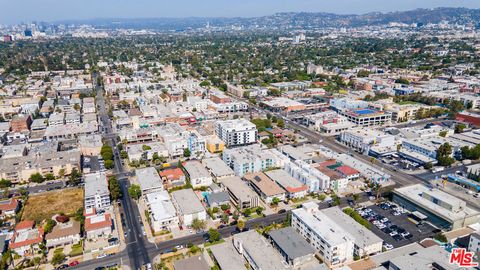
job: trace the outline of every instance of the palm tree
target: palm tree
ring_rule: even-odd
[[[198,218],[196,218],[192,220],[191,227],[197,232],[205,229],[206,228],[206,224],[205,221],[197,219]]]

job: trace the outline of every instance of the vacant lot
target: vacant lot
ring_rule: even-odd
[[[22,220],[34,220],[39,222],[56,214],[63,213],[67,215],[72,215],[81,207],[83,207],[83,189],[79,188],[67,189],[42,193],[42,194],[30,196],[27,201],[25,207],[22,217]]]

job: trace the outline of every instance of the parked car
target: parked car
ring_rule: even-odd
[[[390,250],[394,248],[393,245],[386,243],[384,243],[383,246],[385,249],[386,250]]]
[[[79,263],[79,261],[73,261],[69,263],[69,266],[73,267],[74,266],[78,265]]]

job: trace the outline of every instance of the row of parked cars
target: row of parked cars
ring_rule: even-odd
[[[404,239],[410,239],[414,236],[403,228],[395,224],[390,220],[386,217],[376,212],[370,208],[359,208],[357,210],[358,214],[371,223],[384,233],[391,236],[394,240],[398,242]],[[385,210],[390,210],[393,215],[401,215],[404,210],[400,209],[396,205],[388,203],[383,203],[378,206]],[[393,248],[393,246],[389,244],[385,244],[384,246],[387,250]]]

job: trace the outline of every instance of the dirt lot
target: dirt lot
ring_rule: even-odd
[[[71,189],[62,189],[62,190],[46,192],[38,195],[29,196],[22,216],[22,220],[34,220],[39,222],[47,218],[51,218],[54,214],[63,213],[67,215],[73,214],[81,207],[83,207],[83,189],[79,188],[75,188]]]

